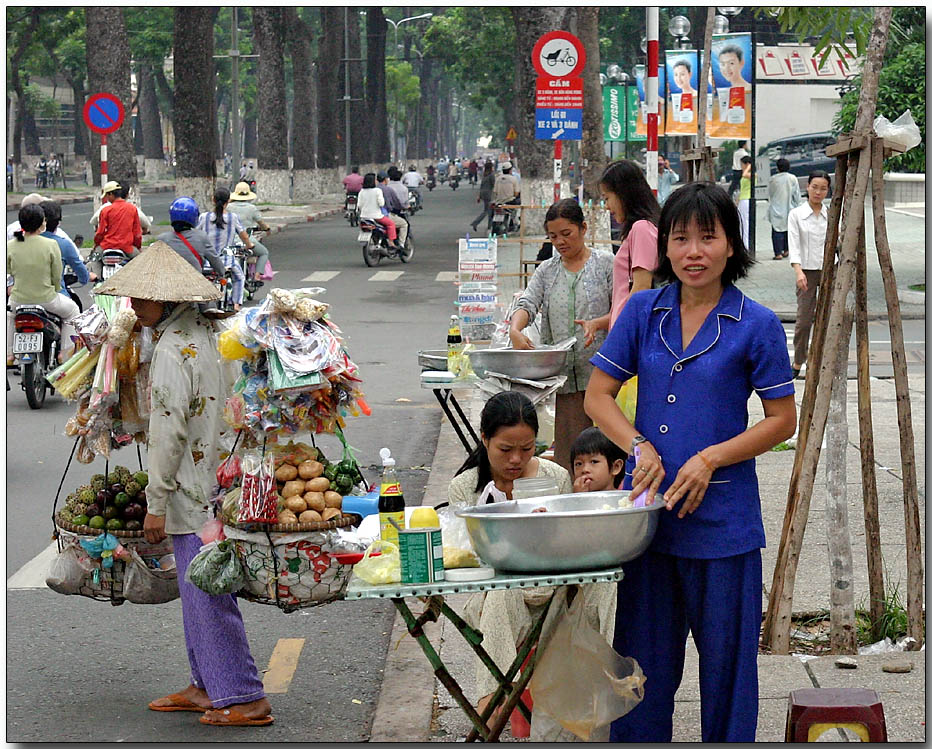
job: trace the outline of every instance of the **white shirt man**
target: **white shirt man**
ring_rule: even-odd
[[[422,176],[416,171],[410,171],[410,170],[404,174],[400,182],[406,186],[412,188],[418,188],[423,182]]]

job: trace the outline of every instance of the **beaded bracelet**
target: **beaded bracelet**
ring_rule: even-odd
[[[710,471],[714,472],[715,468],[707,458],[703,455],[701,451],[696,453],[702,460]]]

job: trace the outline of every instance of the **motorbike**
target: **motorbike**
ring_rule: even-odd
[[[447,177],[446,173],[439,173],[439,177],[438,178],[441,185],[445,183],[447,181]]]
[[[69,297],[76,303],[80,312],[83,312],[83,304],[80,298],[71,288],[71,286],[77,283],[78,279],[77,275],[71,267],[72,266],[66,264],[64,267],[64,279],[65,289],[68,293]]]
[[[450,177],[450,186],[454,191],[458,188],[460,180],[459,174],[455,174]]]
[[[491,230],[494,235],[499,235],[518,232],[519,224],[516,217],[516,212],[512,209],[507,208],[505,204],[493,203],[492,208],[493,214]]]
[[[100,261],[102,265],[101,280],[106,281],[124,265],[128,262],[130,258],[122,249],[114,248],[94,248],[89,257],[87,262]]]
[[[412,215],[423,208],[420,191],[414,188],[409,188],[408,191],[407,210],[409,215]]]
[[[429,191],[432,191],[436,186],[436,179],[434,175],[428,175],[426,182]]]
[[[222,276],[207,262],[203,262],[202,273],[204,277],[216,286],[221,293],[221,297],[216,303],[215,312],[208,310],[214,316],[224,317],[234,314],[233,295],[232,287],[233,283],[232,271],[227,268]]]
[[[415,247],[410,222],[408,232],[404,246],[400,252],[389,244],[388,236],[383,226],[374,220],[362,218],[360,222],[357,240],[362,243],[363,258],[368,267],[373,267],[379,264],[382,258],[399,259],[405,264],[412,259]],[[407,219],[406,215],[400,214]]]
[[[357,204],[358,200],[358,193],[346,193],[344,208],[344,218],[349,222],[350,226],[357,226],[359,222],[359,213]]]
[[[251,257],[251,253],[237,237],[232,244],[222,249],[220,254],[221,259],[228,258],[234,259],[243,271],[245,276],[244,285],[244,300],[252,300],[256,291],[264,284],[255,276],[250,277],[247,272],[247,261]],[[228,284],[230,287],[230,293],[232,296],[232,273],[229,269],[227,270]],[[246,230],[251,235],[253,230]],[[228,261],[224,260],[225,264],[229,265]],[[232,309],[232,300],[230,303],[230,309]]]
[[[20,305],[15,311],[12,353],[17,358],[22,370],[21,386],[25,392],[28,405],[32,409],[41,409],[44,403],[49,385],[46,380],[48,373],[58,366],[58,356],[61,346],[62,319],[39,305]]]

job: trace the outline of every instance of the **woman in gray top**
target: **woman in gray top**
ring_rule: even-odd
[[[611,253],[587,247],[584,240],[587,228],[581,207],[573,199],[564,199],[553,204],[547,211],[544,224],[548,238],[554,247],[555,255],[537,268],[521,298],[511,321],[509,333],[513,349],[533,349],[532,341],[521,331],[540,313],[540,337],[544,344],[552,344],[571,336],[576,337],[576,344],[568,353],[564,372],[568,380],[557,394],[554,457],[555,462],[570,470],[570,448],[577,434],[593,424],[583,410],[583,399],[592,369],[586,349],[595,344],[593,350],[597,350],[607,335],[611,310],[613,257]]]

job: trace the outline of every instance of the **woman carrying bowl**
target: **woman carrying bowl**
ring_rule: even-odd
[[[481,443],[458,471],[448,487],[449,505],[455,509],[511,498],[515,479],[545,477],[554,479],[559,494],[571,493],[573,489],[570,474],[556,463],[534,456],[538,424],[537,414],[529,398],[522,393],[511,391],[496,394],[488,400],[482,411],[480,425]],[[563,614],[568,586],[504,590],[472,594],[466,605],[463,618],[485,635],[481,644],[504,673],[517,656],[517,645],[530,627],[532,615],[555,596],[543,625],[538,647],[544,648]],[[586,612],[589,621],[611,642],[615,618],[616,593],[613,583],[587,585]],[[531,739],[540,741],[573,740],[572,735],[541,714],[532,720]],[[476,674],[479,713],[483,711],[499,684],[477,657]]]
[[[629,451],[624,488],[648,492],[648,504],[659,492],[668,512],[662,513],[656,534],[646,554],[624,566],[614,638],[615,651],[637,659],[647,679],[644,702],[612,724],[611,740],[671,742],[674,696],[682,676],[686,638],[691,629],[699,653],[702,741],[755,741],[758,706],[757,656],[762,604],[761,550],[764,536],[754,458],[793,434],[796,422],[793,381],[783,328],[772,311],[751,300],[733,285],[753,264],[742,240],[738,210],[723,189],[710,183],[691,183],[673,193],[662,209],[658,234],[659,266],[655,274],[670,285],[631,296],[593,362],[595,367],[585,399],[586,411],[615,443]],[[633,426],[613,400],[623,381],[639,375],[638,407]],[[749,428],[747,402],[754,391],[762,401],[764,418]],[[640,448],[640,461],[633,457],[635,446]]]
[[[583,400],[592,367],[584,350],[593,344],[600,346],[608,332],[612,301],[612,270],[613,256],[608,252],[587,247],[585,241],[587,227],[581,207],[573,199],[564,199],[553,204],[546,213],[544,228],[557,254],[539,265],[518,302],[510,324],[509,336],[514,349],[531,349],[535,346],[522,331],[540,312],[540,331],[542,344],[549,345],[570,337],[576,337],[576,343],[568,353],[563,373],[568,378],[556,395],[554,460],[566,469],[570,467],[570,447],[578,434],[592,425],[583,408]]]

